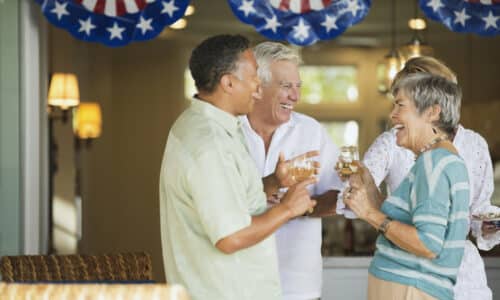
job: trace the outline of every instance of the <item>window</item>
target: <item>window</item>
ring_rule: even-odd
[[[300,71],[302,82],[302,101],[309,104],[328,103],[355,102],[358,101],[357,68],[354,66],[301,66]]]
[[[324,126],[335,145],[339,147],[343,145],[358,145],[359,133],[359,125],[357,121],[352,120],[345,122],[334,121],[326,122],[320,122]]]

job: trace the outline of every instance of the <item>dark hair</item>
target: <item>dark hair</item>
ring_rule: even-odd
[[[236,64],[239,59],[240,54],[248,49],[250,44],[246,37],[239,35],[216,35],[205,40],[195,48],[192,52],[189,64],[190,71],[198,91],[202,91],[210,93],[214,91],[222,76],[236,70]]]

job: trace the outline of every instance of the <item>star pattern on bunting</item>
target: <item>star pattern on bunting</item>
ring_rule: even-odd
[[[141,16],[140,19],[139,23],[135,26],[140,29],[142,34],[144,35],[147,31],[151,30],[152,32],[153,28],[151,25],[152,21],[153,21],[152,18],[146,19]]]
[[[162,1],[162,9],[161,14],[167,14],[171,17],[172,17],[175,11],[179,9],[176,5],[175,7],[175,2],[176,1],[172,0],[168,2]]]
[[[495,17],[491,11],[489,11],[489,13],[487,17],[484,17],[482,18],[485,23],[485,29],[489,29],[487,28],[492,27],[498,30],[497,21],[500,17],[496,16]]]
[[[302,46],[310,45],[320,40],[325,40],[332,39],[343,33],[347,28],[354,25],[362,20],[367,14],[371,5],[371,0],[227,0],[234,14],[243,22],[252,25],[261,34],[270,39],[277,40],[285,40],[290,43]]]
[[[327,33],[331,30],[334,29],[338,29],[337,24],[336,26],[337,19],[335,16],[331,16],[327,14],[326,16],[325,14],[325,20],[321,24],[325,29]]]
[[[96,27],[91,21],[91,17],[88,17],[88,19],[84,21],[82,20],[78,20],[80,24],[79,32],[85,32],[86,35],[90,35],[91,30],[95,29]]]
[[[266,17],[266,24],[264,28],[265,29],[270,29],[274,32],[277,32],[277,28],[281,26],[281,23],[277,21],[277,16],[273,15],[272,18],[268,19]]]
[[[66,15],[69,15],[69,13],[66,9],[67,3],[64,3],[62,4],[57,1],[55,1],[55,7],[49,12],[51,12],[57,15],[57,19],[60,20],[61,20],[62,17]]]
[[[113,25],[113,27],[106,28],[106,29],[110,34],[110,40],[112,40],[115,38],[121,40],[123,39],[122,34],[122,32],[126,29],[123,27],[119,27],[116,21]]]
[[[466,14],[465,9],[464,7],[462,10],[463,11],[458,12],[454,11],[455,17],[456,17],[454,23],[459,23],[463,26],[465,26],[466,21],[471,18],[470,16]]]
[[[426,16],[443,24],[451,30],[458,32],[468,32],[486,36],[494,36],[500,34],[499,22],[500,16],[500,3],[496,0],[491,1],[465,0],[461,1],[453,0],[419,0],[420,6]]]
[[[138,0],[128,1],[106,0],[92,1],[70,0],[33,0],[39,4],[42,12],[49,22],[56,26],[64,29],[71,33],[75,38],[87,41],[98,42],[113,47],[123,46],[133,41],[140,41],[153,39],[162,32],[165,27],[174,23],[184,15],[190,0]]]

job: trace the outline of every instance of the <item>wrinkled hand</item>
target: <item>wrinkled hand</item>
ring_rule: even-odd
[[[493,222],[489,221],[484,221],[483,220],[481,229],[483,237],[486,237],[495,233],[500,230],[500,228],[496,227],[496,226]]]
[[[283,187],[289,187],[297,183],[289,171],[293,161],[302,159],[307,158],[315,157],[319,155],[319,151],[310,151],[303,154],[297,156],[289,160],[285,160],[283,153],[280,152],[278,162],[274,174],[278,182],[280,188]],[[315,174],[319,174],[320,163],[314,160],[313,165],[315,169]]]
[[[349,181],[350,185],[358,186],[363,185],[365,188],[368,195],[370,199],[376,200],[380,205],[383,200],[383,197],[375,183],[373,177],[368,169],[363,163],[359,161],[354,162],[358,168],[358,172],[350,176]]]
[[[378,210],[378,205],[376,205],[376,200],[371,197],[368,192],[366,186],[359,180],[355,180],[351,182],[351,186],[347,188],[344,192],[344,196],[343,200],[346,205],[360,218],[366,220],[369,214],[373,211]]]
[[[284,196],[281,201],[281,205],[285,205],[289,210],[292,213],[293,217],[302,216],[316,205],[316,201],[311,199],[308,191],[306,187],[308,185],[316,183],[316,178],[310,178],[305,180],[290,187]]]

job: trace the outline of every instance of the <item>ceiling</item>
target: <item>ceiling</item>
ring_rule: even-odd
[[[393,2],[396,4],[396,30],[397,34],[396,43],[401,44],[411,39],[411,33],[407,24],[408,20],[415,15],[415,1],[411,0],[372,0],[372,5],[368,14],[364,20],[349,29],[343,34],[335,39],[324,43],[329,43],[336,45],[371,47],[387,47],[390,45],[391,29],[391,6]],[[208,36],[223,33],[241,33],[257,41],[265,38],[256,32],[252,26],[243,23],[232,13],[227,0],[191,0],[191,4],[195,6],[196,10],[195,14],[188,17],[188,25],[186,29],[175,31],[170,29],[163,33],[162,37],[167,39],[172,38],[187,39],[196,42]],[[442,25],[432,21],[428,21],[428,29],[426,33],[427,36],[438,35],[442,38],[443,34],[452,36],[454,34]],[[418,13],[422,16],[422,11]]]

